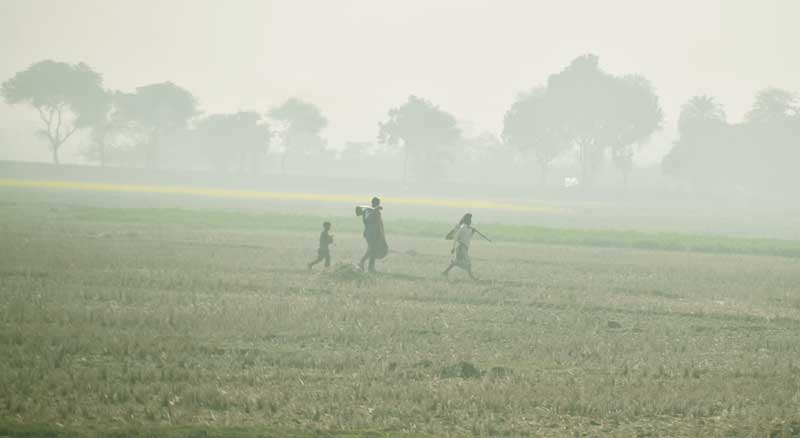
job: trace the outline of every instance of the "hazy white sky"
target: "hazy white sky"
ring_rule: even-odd
[[[682,102],[694,94],[713,94],[724,104],[731,119],[737,119],[747,110],[756,91],[769,85],[800,91],[800,0],[563,0],[559,1],[417,0],[285,0],[0,0],[0,81],[44,58],[73,62],[84,61],[103,74],[108,88],[131,90],[140,85],[171,80],[194,93],[207,113],[250,109],[264,111],[293,95],[317,102],[331,122],[326,134],[332,146],[350,140],[371,141],[388,109],[403,102],[410,93],[425,97],[457,116],[470,131],[500,131],[503,115],[518,93],[543,82],[577,56],[589,52],[599,55],[603,68],[612,73],[641,73],[654,83],[667,115],[667,128],[642,157],[652,159],[661,155],[674,135],[672,126]],[[0,152],[0,158],[49,159],[49,151],[20,145],[19,137],[29,133],[32,125],[17,121],[31,114],[0,103],[0,140],[12,138],[14,147]]]

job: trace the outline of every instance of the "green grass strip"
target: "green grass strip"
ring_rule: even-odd
[[[762,238],[753,238],[673,233],[650,233],[630,230],[562,229],[523,225],[490,223],[481,225],[481,230],[496,240],[511,242],[674,251],[766,255],[789,257],[800,257],[800,241]],[[328,217],[312,215],[273,213],[257,213],[234,211],[176,209],[110,208],[82,206],[70,206],[69,210],[73,218],[84,221],[109,223],[166,224],[194,227],[219,228],[239,230],[270,230],[316,233],[325,219],[333,222],[334,232],[361,232],[362,225],[358,217]],[[441,222],[402,218],[386,221],[387,234],[439,238],[443,238],[451,224]]]

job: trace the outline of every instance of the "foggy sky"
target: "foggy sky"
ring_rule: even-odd
[[[105,87],[130,91],[139,85],[170,80],[192,91],[206,112],[224,112],[248,109],[263,111],[293,95],[318,103],[331,122],[324,135],[334,147],[349,141],[374,141],[378,125],[390,107],[399,105],[412,93],[429,99],[460,119],[469,134],[501,131],[502,117],[518,93],[543,82],[578,55],[596,53],[604,69],[613,74],[640,73],[654,82],[666,113],[666,130],[654,138],[652,147],[641,156],[643,162],[659,158],[669,147],[680,105],[693,94],[709,94],[718,98],[734,121],[748,109],[757,90],[771,85],[800,92],[800,25],[800,0],[707,0],[649,1],[645,0],[563,1],[414,0],[396,1],[356,0],[323,1],[201,0],[0,0],[0,82],[41,59],[87,63],[104,76]],[[43,144],[33,148],[19,141],[36,127],[30,113],[0,102],[0,138],[13,144],[0,145],[0,159],[48,160],[49,153]],[[65,160],[77,147],[69,144]]]

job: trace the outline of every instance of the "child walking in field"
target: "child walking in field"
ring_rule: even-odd
[[[323,229],[320,235],[319,239],[318,258],[308,264],[308,269],[311,270],[314,265],[324,260],[325,262],[325,267],[330,267],[330,252],[329,247],[333,242],[333,235],[330,234],[331,223],[327,221],[323,223]]]
[[[456,266],[465,270],[473,280],[477,279],[472,272],[469,252],[472,236],[477,233],[488,241],[491,241],[476,229],[471,226],[472,213],[466,213],[460,220],[458,225],[447,234],[446,239],[454,241],[451,252],[454,256],[448,268],[443,271],[442,275],[447,276],[452,268]]]

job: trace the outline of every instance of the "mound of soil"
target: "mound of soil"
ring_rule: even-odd
[[[336,265],[326,276],[334,281],[347,282],[361,282],[366,278],[365,274],[356,265],[352,264],[341,263]]]

